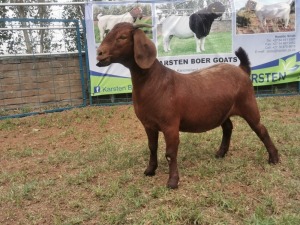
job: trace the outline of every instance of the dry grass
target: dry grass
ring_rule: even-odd
[[[300,96],[258,99],[263,122],[269,130],[271,136],[278,148],[281,156],[281,164],[274,166],[268,165],[266,152],[262,144],[242,119],[233,117],[234,128],[233,137],[228,156],[221,160],[214,158],[214,153],[220,144],[221,136],[221,128],[200,134],[182,133],[179,157],[179,166],[181,178],[178,191],[165,189],[168,169],[164,156],[164,143],[162,135],[160,139],[159,160],[160,164],[155,177],[144,177],[143,173],[148,161],[148,153],[146,136],[140,123],[135,117],[132,106],[100,107],[90,107],[57,113],[0,121],[0,224],[183,224],[300,224],[300,145]]]

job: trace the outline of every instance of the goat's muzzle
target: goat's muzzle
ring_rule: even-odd
[[[111,63],[107,63],[104,61],[99,61],[96,65],[96,66],[101,67],[109,66],[110,64]]]
[[[106,54],[105,53],[105,52],[100,49],[98,49],[97,52],[98,53],[97,58],[98,63],[96,65],[99,67],[103,67],[107,66],[111,64],[110,55]]]
[[[105,59],[98,60],[98,63],[97,62],[96,66],[101,67],[109,66],[111,64],[109,58],[105,58]],[[98,57],[96,58],[98,59]]]

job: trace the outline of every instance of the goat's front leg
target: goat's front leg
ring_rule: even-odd
[[[204,47],[205,43],[206,37],[204,37],[200,39],[201,47],[201,51],[205,51],[205,45]]]
[[[288,28],[289,19],[289,15],[283,19],[284,24],[284,28]]]
[[[194,35],[196,46],[196,52],[199,53],[201,52],[201,39],[198,39],[195,33]]]
[[[158,165],[157,155],[158,143],[158,139],[159,133],[157,130],[153,130],[145,128],[146,131],[148,139],[148,144],[150,151],[150,158],[148,166],[144,173],[147,176],[154,176],[155,174],[155,170],[157,169]]]
[[[171,36],[168,34],[166,35],[164,35],[163,38],[163,44],[164,52],[169,52],[171,50],[170,47]]]
[[[169,167],[169,178],[167,183],[167,187],[173,189],[177,188],[178,186],[179,178],[179,174],[177,164],[177,157],[179,142],[179,130],[177,129],[170,129],[169,131],[165,132],[164,133],[166,144],[166,156],[165,154]]]

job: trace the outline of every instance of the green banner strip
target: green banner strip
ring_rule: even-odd
[[[131,93],[132,91],[132,87],[131,78],[123,78],[104,76],[92,76],[90,77],[91,85],[91,94],[92,96],[105,95],[114,94],[127,93]]]
[[[255,70],[252,70],[251,75],[250,77],[253,83],[253,86],[259,86],[270,85],[294,82],[300,81],[300,63],[297,59],[296,54],[295,54],[284,60],[285,59],[279,59],[278,61],[278,65],[276,66],[271,67],[267,67]]]

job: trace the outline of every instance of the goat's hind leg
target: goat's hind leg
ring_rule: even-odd
[[[222,126],[223,134],[222,141],[219,149],[216,154],[216,157],[219,158],[223,158],[228,151],[230,143],[231,137],[233,126],[231,121],[229,117],[221,126]]]
[[[254,123],[249,123],[249,121],[247,121],[250,126],[264,144],[268,152],[269,156],[269,163],[276,164],[280,161],[279,160],[278,152],[273,142],[270,137],[268,132],[265,126],[260,122],[253,124]]]
[[[154,176],[155,174],[155,170],[157,169],[158,165],[157,154],[158,144],[158,140],[159,132],[155,130],[146,129],[146,131],[148,139],[148,144],[150,151],[150,157],[148,166],[144,173],[147,176]]]
[[[278,152],[273,142],[270,137],[268,132],[266,128],[260,121],[260,116],[256,101],[254,98],[252,101],[249,101],[253,103],[251,104],[245,105],[245,106],[241,108],[244,110],[243,116],[242,116],[247,122],[251,128],[257,135],[263,143],[266,148],[269,155],[269,163],[271,163],[275,164],[279,162],[279,159]]]

